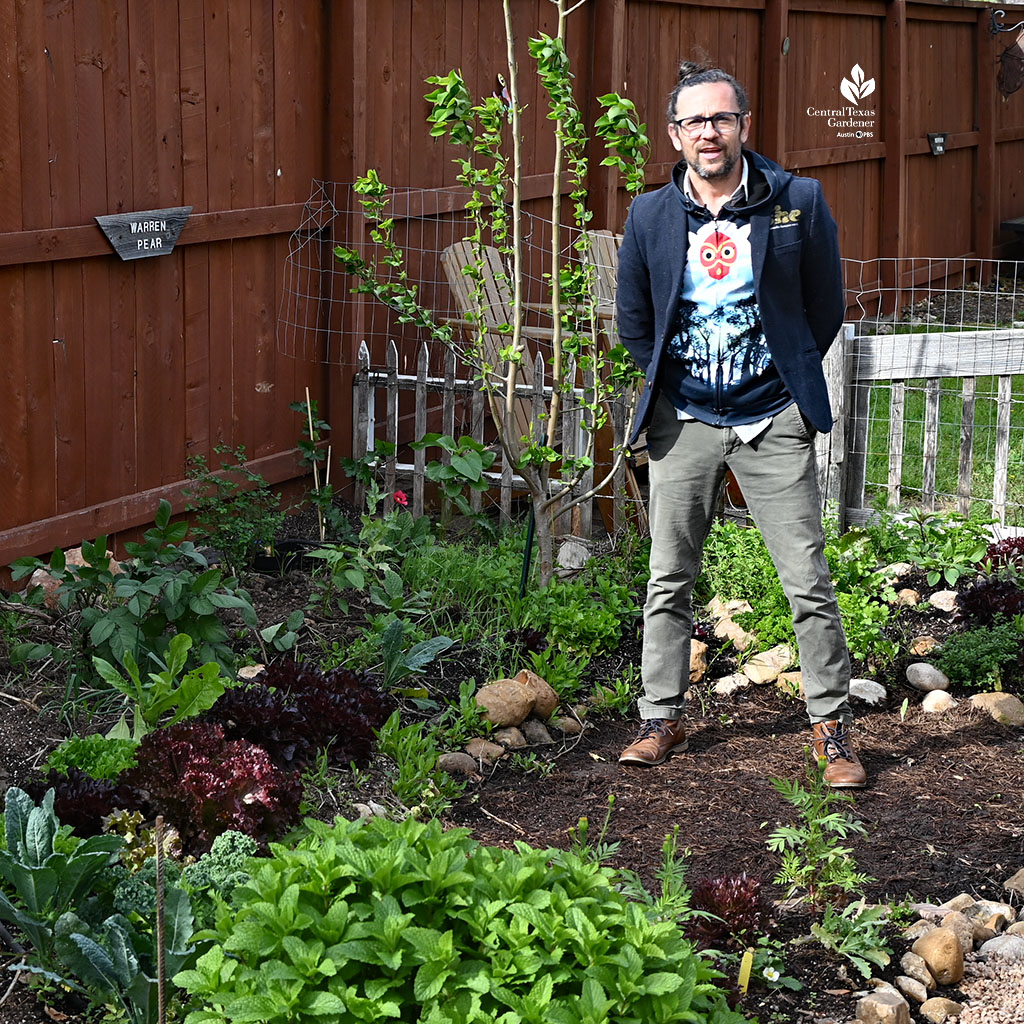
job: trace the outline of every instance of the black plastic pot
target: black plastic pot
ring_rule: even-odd
[[[293,570],[311,571],[318,561],[307,557],[307,553],[320,545],[314,541],[296,538],[287,538],[275,543],[273,554],[268,554],[262,551],[253,557],[252,566],[254,571],[271,574],[277,574]]]

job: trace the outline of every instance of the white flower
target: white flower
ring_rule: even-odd
[[[780,972],[777,970],[769,966],[764,969],[763,974],[766,980],[772,983],[776,982],[780,977]]]

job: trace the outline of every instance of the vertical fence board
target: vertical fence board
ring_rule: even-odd
[[[484,410],[485,398],[483,392],[479,390],[475,390],[471,398],[471,425],[470,434],[478,442],[482,444],[484,440]],[[471,493],[470,504],[474,512],[480,512],[482,508],[482,492],[475,490]]]
[[[1013,377],[1001,375],[998,379],[996,430],[992,514],[1001,523],[1005,522],[1008,475],[1010,452],[1010,431],[1013,391],[1012,393]]]
[[[926,390],[923,449],[922,486],[922,509],[935,510],[936,480],[939,436],[940,384],[939,379],[932,379],[927,382]]]
[[[897,508],[900,502],[904,445],[904,419],[906,386],[904,381],[894,381],[891,386],[890,397],[890,415],[888,441],[889,461],[889,470],[887,487],[888,495],[888,505]]]
[[[425,342],[420,348],[417,363],[415,398],[415,424],[414,428],[415,440],[420,441],[427,432],[427,380],[429,368],[429,352],[428,347]],[[413,514],[417,517],[422,516],[424,511],[424,473],[426,462],[426,452],[424,448],[418,448],[414,453],[413,504]]]
[[[387,368],[386,414],[386,440],[397,448],[399,438],[398,427],[398,400],[399,396],[398,379],[398,370],[399,360],[397,347],[394,340],[389,340],[387,348],[386,358]],[[397,451],[393,451],[387,458],[385,469],[385,482],[386,494],[384,500],[384,512],[389,511],[394,505],[393,493],[396,487],[396,473]]]
[[[973,443],[975,424],[975,408],[976,378],[968,377],[963,380],[960,435],[960,448],[958,468],[958,511],[966,517],[970,513],[973,460]]]

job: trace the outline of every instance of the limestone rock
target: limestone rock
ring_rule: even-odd
[[[918,591],[911,588],[904,588],[897,593],[895,602],[897,606],[915,606],[921,601],[921,595]]]
[[[265,664],[256,664],[248,666],[244,666],[239,669],[237,673],[238,678],[242,680],[251,680],[256,678],[265,668]]]
[[[896,562],[883,567],[880,571],[888,584],[892,585],[902,577],[907,575],[914,570],[914,564],[907,562]]]
[[[513,726],[495,729],[491,734],[494,740],[502,745],[505,749],[519,749],[527,746],[527,742],[520,729]]]
[[[923,958],[914,953],[907,951],[901,959],[900,964],[905,975],[921,983],[929,991],[936,987],[936,983]]]
[[[59,581],[45,569],[36,569],[29,578],[28,588],[39,586],[43,588],[43,605],[51,610],[57,608],[59,603],[58,591],[60,586]],[[88,564],[80,547],[64,550],[65,568],[72,569]],[[113,574],[120,574],[122,571],[119,563],[114,559],[113,552],[108,549],[106,555],[108,560],[106,568]]]
[[[962,1004],[945,997],[931,997],[923,1003],[919,1009],[920,1016],[931,1024],[943,1024],[948,1018],[961,1015],[964,1008]]]
[[[923,692],[929,692],[935,690],[949,690],[950,681],[947,676],[936,667],[930,664],[922,662],[909,664],[906,670],[906,677],[911,686]]]
[[[782,644],[754,655],[743,665],[742,672],[754,683],[758,685],[775,681],[781,673],[791,666],[794,660],[794,651],[786,644]]]
[[[689,683],[701,682],[707,670],[707,656],[708,645],[700,640],[692,639],[690,645]]]
[[[715,681],[714,686],[714,691],[721,696],[727,696],[738,690],[750,686],[751,680],[745,675],[741,673],[736,673],[721,678]]]
[[[1024,937],[1017,935],[997,935],[980,945],[979,953],[998,959],[1016,961],[1024,960]]]
[[[976,913],[980,916],[984,916],[989,917],[993,915],[1001,915],[1006,918],[1007,922],[1011,922],[1016,920],[1017,913],[1014,907],[1010,903],[994,900],[980,899],[975,901]]]
[[[895,991],[878,990],[860,999],[857,1004],[856,1019],[864,1024],[910,1024],[911,1020],[907,1001]]]
[[[944,590],[933,593],[929,596],[928,600],[932,607],[944,612],[950,613],[956,609],[958,601],[957,592],[952,590]]]
[[[928,654],[939,645],[939,641],[935,637],[928,634],[923,634],[912,639],[910,646],[910,653],[918,657],[922,657]]]
[[[739,651],[747,651],[756,640],[754,634],[747,632],[730,617],[726,617],[719,620],[715,625],[714,632],[717,637],[731,640],[735,648]]]
[[[357,802],[352,805],[362,819],[368,819],[374,817],[387,817],[387,808],[373,800],[369,800],[365,803]]]
[[[738,599],[723,601],[717,594],[704,608],[716,620],[730,617],[736,614],[747,613],[753,611],[752,606],[746,600]]]
[[[525,737],[530,745],[545,745],[553,742],[551,735],[543,723],[534,719],[529,719],[522,723],[522,730]]]
[[[564,735],[579,735],[583,730],[583,726],[577,718],[570,716],[560,716],[551,720],[550,725]]]
[[[776,686],[782,691],[789,696],[801,699],[805,699],[805,694],[801,671],[782,672],[776,681]]]
[[[559,545],[556,556],[556,564],[563,569],[575,571],[584,568],[590,556],[590,550],[588,545],[578,538],[568,538]]]
[[[1003,884],[1006,889],[1019,894],[1024,894],[1024,867],[1022,867]]]
[[[972,923],[964,913],[959,911],[951,911],[941,920],[941,927],[951,929],[956,935],[963,951],[967,953],[973,951],[974,939],[974,929]]]
[[[951,911],[964,911],[968,908],[974,906],[977,902],[976,898],[967,893],[962,893],[940,905],[938,909],[948,913]]]
[[[541,677],[528,669],[522,669],[514,679],[533,697],[532,713],[539,718],[547,720],[552,715],[559,705],[559,699],[557,694],[549,684]]]
[[[465,752],[476,760],[491,764],[505,756],[506,751],[504,746],[479,737],[474,737],[465,745]]]
[[[941,714],[951,709],[956,703],[953,697],[947,692],[943,690],[934,690],[927,693],[921,703],[921,707],[924,712],[931,714]]]
[[[952,929],[940,927],[927,933],[913,943],[911,951],[922,957],[936,981],[942,985],[955,985],[962,979],[964,971],[964,951],[956,934]]]
[[[1010,925],[1006,930],[1005,934],[1012,935],[1024,935],[1024,922],[1018,922]]]
[[[928,992],[924,984],[917,980],[905,975],[900,975],[895,978],[895,983],[900,992],[910,1000],[917,1003],[923,1003],[928,997]]]
[[[887,698],[887,692],[884,686],[874,681],[860,678],[855,678],[850,680],[850,695],[873,705],[882,703]]]
[[[467,777],[478,777],[478,763],[475,758],[464,752],[447,752],[440,755],[437,762],[438,769],[452,775]]]
[[[475,695],[476,702],[484,709],[482,716],[496,726],[519,726],[533,710],[534,700],[533,693],[517,680],[503,679],[491,682],[480,688]]]
[[[1024,726],[1024,705],[1019,698],[1011,694],[1000,692],[974,694],[970,699],[973,705],[987,711],[993,719],[1002,724],[1017,726]]]

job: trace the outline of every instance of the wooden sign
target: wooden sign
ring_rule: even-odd
[[[95,219],[122,260],[129,260],[170,254],[193,208],[193,206],[172,208],[97,216]]]

